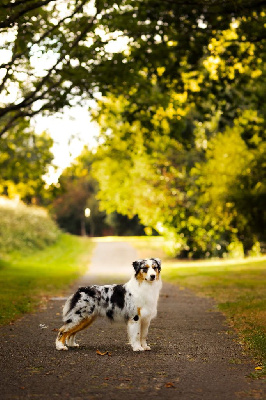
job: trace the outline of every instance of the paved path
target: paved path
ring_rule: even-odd
[[[254,370],[254,364],[243,353],[241,348],[235,341],[236,337],[231,333],[222,314],[217,311],[214,303],[210,300],[196,296],[187,290],[180,290],[175,286],[164,284],[160,300],[158,317],[152,323],[149,334],[149,341],[152,347],[152,352],[133,353],[127,342],[125,325],[112,324],[105,320],[97,320],[93,326],[81,333],[79,339],[81,348],[64,352],[56,352],[54,344],[56,334],[55,329],[61,326],[61,308],[63,301],[54,300],[49,302],[46,309],[41,310],[35,314],[26,316],[14,324],[1,328],[0,356],[0,398],[4,400],[9,399],[75,399],[132,400],[153,399],[206,400],[263,399],[262,382],[249,380],[245,377]],[[92,274],[86,275],[80,283],[85,284],[96,280],[94,276],[98,275],[97,281],[109,283],[115,279],[111,276],[116,269],[119,274],[128,275],[131,262],[138,256],[128,243],[97,243],[91,267]],[[97,348],[102,352],[109,351],[111,355],[101,356],[96,353]],[[104,276],[100,273],[103,267]],[[107,264],[111,270],[106,270]]]
[[[92,258],[90,267],[87,274],[86,273],[85,279],[91,279],[92,276],[96,278],[104,277],[109,276],[124,277],[124,279],[129,279],[132,273],[132,261],[138,259],[138,253],[129,243],[125,242],[108,242],[104,241],[100,242],[97,239],[97,245],[94,251]]]

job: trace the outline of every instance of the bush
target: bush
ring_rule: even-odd
[[[228,249],[228,252],[225,257],[228,258],[232,258],[232,259],[236,258],[236,259],[240,258],[244,258],[244,248],[242,243],[237,240],[236,240],[232,242],[228,245],[227,251]]]
[[[262,255],[260,243],[259,242],[255,242],[255,243],[252,248],[249,252],[248,255],[251,257],[258,257]]]
[[[0,196],[0,250],[2,253],[6,253],[14,251],[21,251],[31,249],[41,249],[56,242],[60,234],[60,231],[55,223],[44,209],[34,206],[27,206],[20,201],[10,200]]]

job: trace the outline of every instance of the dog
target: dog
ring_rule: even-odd
[[[60,329],[56,341],[56,350],[68,350],[68,347],[80,347],[75,341],[75,337],[78,332],[88,327],[99,316],[105,316],[111,321],[123,321],[127,323],[129,341],[133,351],[142,351],[151,349],[147,342],[148,331],[151,320],[157,316],[157,306],[160,290],[162,286],[161,277],[161,260],[156,258],[138,260],[133,262],[135,273],[128,282],[122,285],[118,284],[101,286],[95,285],[85,287],[81,287],[72,295],[67,300],[63,309],[63,320],[64,324]]]

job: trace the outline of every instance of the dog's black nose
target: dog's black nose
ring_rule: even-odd
[[[150,275],[150,279],[153,280],[155,279],[155,275]]]

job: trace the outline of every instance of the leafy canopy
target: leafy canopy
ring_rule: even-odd
[[[185,84],[181,73],[192,74],[202,57],[211,37],[217,37],[229,28],[231,22],[235,19],[240,21],[239,38],[246,49],[252,43],[259,43],[266,36],[261,21],[264,16],[262,10],[264,2],[260,0],[237,0],[233,2],[226,0],[195,0],[191,2],[166,0],[140,0],[136,1],[90,0],[45,0],[15,1],[2,0],[0,7],[0,30],[2,46],[0,72],[0,91],[1,95],[0,112],[0,136],[23,118],[30,118],[39,113],[52,113],[81,101],[85,98],[91,98],[99,91],[105,94],[115,86],[117,93],[128,93],[128,87],[135,87],[145,91],[150,80],[156,78],[160,83],[160,90],[166,92],[169,82],[175,81],[178,90],[182,90]],[[126,50],[114,51],[112,46],[118,37],[127,37],[128,46]],[[227,51],[234,59],[236,37],[231,37]],[[256,46],[253,52],[254,59],[259,58],[262,47]]]

